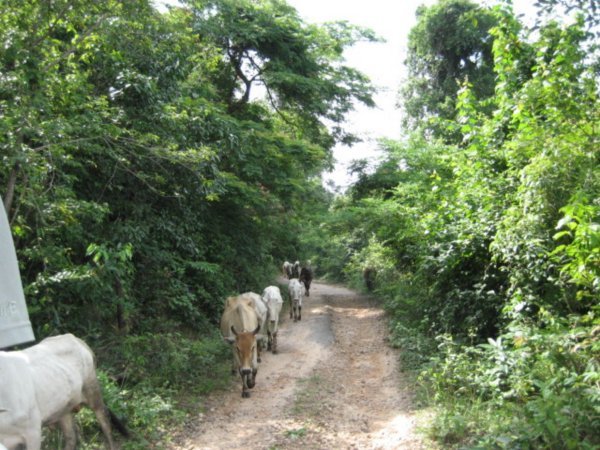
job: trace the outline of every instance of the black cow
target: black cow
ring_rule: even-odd
[[[304,284],[305,288],[305,296],[309,296],[310,287],[313,277],[313,272],[311,268],[309,267],[303,267],[300,272],[299,280]]]

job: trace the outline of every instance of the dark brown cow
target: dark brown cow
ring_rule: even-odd
[[[303,267],[300,272],[300,274],[299,281],[304,284],[305,288],[305,295],[308,296],[310,295],[310,288],[312,281],[313,277],[313,273],[311,268],[309,267]]]

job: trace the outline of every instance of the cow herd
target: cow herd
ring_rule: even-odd
[[[266,348],[276,354],[277,350],[277,337],[280,313],[283,306],[283,300],[280,290],[277,286],[267,286],[261,295],[251,292],[229,297],[225,301],[224,309],[221,319],[220,326],[223,337],[232,347],[232,373],[239,373],[242,380],[242,397],[246,398],[250,396],[250,391],[254,386],[262,351]],[[309,296],[310,285],[312,281],[313,273],[309,263],[306,267],[301,268],[299,262],[292,264],[286,261],[283,265],[283,273],[289,278],[288,291],[290,302],[290,317],[295,322],[301,320],[302,301],[303,295]],[[302,289],[304,284],[304,294]]]
[[[128,434],[126,429],[104,404],[96,375],[95,356],[84,341],[70,334],[46,338],[36,345],[20,351],[0,351],[0,450],[26,449],[37,450],[41,447],[42,426],[58,424],[64,434],[65,450],[75,449],[77,439],[73,414],[84,404],[93,409],[110,449],[115,448],[111,434],[111,423],[124,435]],[[269,286],[260,294],[249,292],[226,298],[220,325],[222,336],[232,346],[233,362],[232,371],[239,373],[242,379],[242,397],[250,397],[249,389],[253,388],[262,352],[266,349],[276,354],[278,346],[277,338],[280,314],[283,306],[283,299],[278,286]],[[301,320],[303,294],[308,297],[313,275],[310,263],[301,268],[299,262],[292,264],[286,261],[283,266],[284,274],[289,280],[290,316],[295,322]]]

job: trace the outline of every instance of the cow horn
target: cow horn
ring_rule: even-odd
[[[233,324],[231,327],[232,334],[233,333],[236,337],[238,334],[235,329]]]
[[[253,332],[253,335],[256,335],[259,331],[261,326],[259,323],[256,328]]]

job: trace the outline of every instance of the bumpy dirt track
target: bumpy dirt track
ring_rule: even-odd
[[[241,386],[237,376],[229,392],[216,393],[208,401],[204,412],[198,414],[186,431],[170,448],[180,450],[255,449],[259,450],[296,449],[418,449],[426,448],[415,431],[416,417],[412,405],[412,396],[398,369],[398,354],[385,343],[387,333],[383,311],[369,299],[345,288],[315,283],[311,290],[311,297],[304,297],[302,321],[295,323],[284,317],[279,334],[279,355],[265,354],[257,375],[257,382],[250,399],[241,399]]]

